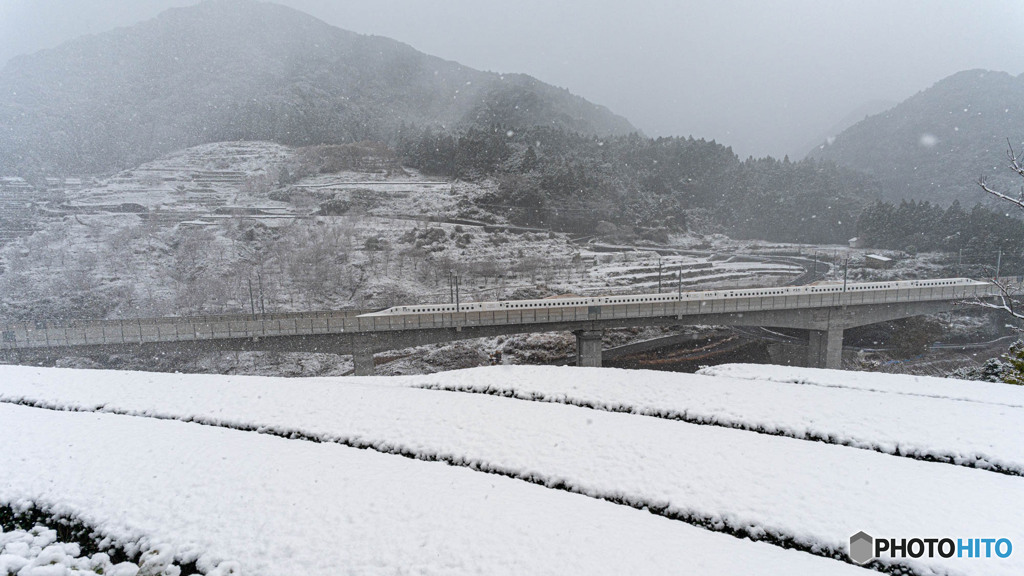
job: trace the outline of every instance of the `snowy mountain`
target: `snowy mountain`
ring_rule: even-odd
[[[963,205],[972,205],[986,196],[975,183],[980,176],[986,176],[1004,189],[1015,189],[1016,185],[1006,165],[1007,138],[1016,148],[1024,138],[1024,75],[1014,77],[1006,73],[981,70],[969,70],[952,75],[885,112],[866,118],[837,135],[833,142],[823,142],[809,156],[829,160],[874,176],[883,184],[883,195],[889,199],[913,199],[944,203],[959,199]]]
[[[500,124],[510,126],[549,125],[593,134],[621,134],[636,130],[625,119],[566,91],[524,75],[482,72],[424,54],[391,39],[349,33],[293,9],[253,0],[210,0],[195,6],[168,10],[149,22],[71,41],[57,48],[11,59],[0,75],[0,173],[28,172],[53,173],[106,172],[135,165],[165,153],[203,143],[228,140],[267,140],[293,145],[383,140],[411,127],[452,127]]]

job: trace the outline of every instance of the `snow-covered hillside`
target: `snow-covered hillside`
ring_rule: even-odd
[[[744,282],[769,285],[785,282],[803,271],[793,264],[736,262],[704,255],[660,256],[647,250],[598,253],[573,243],[567,234],[511,229],[500,210],[484,211],[474,202],[495,190],[496,182],[442,182],[401,166],[386,151],[339,147],[291,148],[267,142],[224,142],[191,148],[64,192],[64,200],[39,207],[39,231],[0,249],[6,272],[0,276],[0,319],[65,319],[294,311],[383,306],[395,303],[448,301],[450,275],[461,277],[461,296],[465,301],[503,299],[524,288],[548,293],[656,290],[660,267],[665,291],[677,289],[676,272],[683,271],[683,286],[715,287]]]
[[[0,248],[0,322],[169,316],[383,307],[399,303],[446,302],[452,298],[451,277],[459,276],[462,302],[570,293],[601,294],[664,290],[685,289],[784,284],[804,271],[792,262],[752,262],[732,258],[728,248],[659,256],[655,251],[621,247],[611,251],[575,241],[566,234],[511,228],[499,208],[484,211],[476,201],[494,193],[497,182],[442,181],[401,166],[391,152],[370,146],[292,148],[268,142],[223,142],[186,149],[111,176],[51,194],[63,198],[39,204],[35,232]],[[297,357],[162,359],[172,370],[255,371],[272,374],[345,373],[346,360],[305,355]],[[452,368],[451,362],[423,363],[427,350],[401,354],[418,358],[394,369],[399,372]],[[106,366],[141,366],[130,359],[104,360]],[[67,360],[71,365],[89,365],[82,360]]]
[[[410,377],[288,379],[76,370],[0,366],[0,437],[18,439],[0,444],[0,505],[33,506],[91,525],[112,542],[147,550],[155,543],[203,571],[237,565],[244,574],[415,573],[426,574],[677,574],[824,574],[860,572],[846,557],[849,536],[861,530],[885,538],[1005,538],[1024,543],[1019,517],[1024,510],[1024,455],[1020,452],[1024,389],[998,384],[800,369],[729,366],[696,375],[598,369],[502,366]],[[1024,566],[1018,553],[1007,558],[925,558],[875,562],[868,567],[920,574],[1017,574]]]

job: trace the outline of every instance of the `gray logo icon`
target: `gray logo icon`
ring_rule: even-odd
[[[849,557],[856,563],[862,565],[868,562],[874,558],[873,547],[873,538],[865,532],[861,531],[850,537],[849,550]]]

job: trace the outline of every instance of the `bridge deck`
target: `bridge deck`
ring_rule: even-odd
[[[552,306],[545,308],[452,313],[358,316],[358,311],[342,311],[268,315],[255,319],[248,315],[229,316],[146,318],[123,320],[76,322],[57,324],[48,322],[15,324],[0,326],[0,350],[97,345],[133,344],[246,338],[259,339],[286,336],[366,333],[523,324],[565,323],[640,318],[703,316],[707,315],[936,301],[950,301],[988,297],[998,294],[990,283],[978,283],[970,285],[925,287],[769,296],[745,296],[741,295],[701,298],[701,293],[684,293],[679,301],[587,306]],[[745,290],[729,290],[720,293],[741,293]]]

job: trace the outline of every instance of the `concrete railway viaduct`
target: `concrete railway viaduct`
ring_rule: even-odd
[[[939,285],[866,291],[842,290],[837,286],[814,294],[782,295],[750,295],[755,289],[733,289],[729,297],[702,299],[696,297],[666,302],[647,302],[594,306],[559,306],[467,312],[362,316],[357,310],[282,314],[160,318],[62,323],[40,322],[0,326],[0,352],[10,357],[34,351],[62,354],[101,352],[129,354],[154,354],[164,351],[206,352],[211,351],[300,351],[353,355],[356,376],[374,374],[374,353],[421,345],[468,339],[535,332],[572,331],[577,337],[577,366],[601,366],[601,331],[613,328],[662,325],[699,325],[754,326],[806,329],[809,334],[807,366],[839,369],[844,329],[908,317],[952,310],[966,300],[997,296],[991,284],[975,283],[967,285]]]

